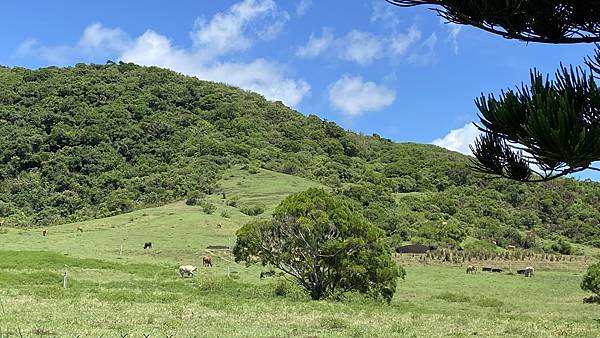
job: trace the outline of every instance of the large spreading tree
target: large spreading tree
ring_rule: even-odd
[[[278,206],[271,220],[252,222],[245,225],[236,232],[237,240],[233,251],[236,261],[244,261],[251,264],[258,262],[275,266],[291,277],[310,294],[311,298],[316,300],[331,296],[337,296],[350,291],[360,292],[389,302],[395,292],[398,277],[404,277],[404,272],[392,259],[390,249],[384,240],[385,235],[382,230],[372,225],[347,202],[320,189],[311,188],[307,191],[291,195]]]
[[[534,69],[530,76],[530,83],[515,90],[508,90],[497,96],[483,95],[475,101],[480,113],[480,123],[477,127],[483,132],[471,149],[477,159],[472,166],[477,171],[521,181],[545,181],[587,169],[600,170],[591,166],[593,162],[600,160],[600,92],[595,81],[600,74],[600,53],[597,49],[595,57],[586,60],[589,72],[580,67],[560,67],[553,82]],[[405,7],[424,5],[433,5],[433,10],[450,23],[468,25],[511,39],[516,39],[528,42],[553,43],[583,43],[600,42],[600,1],[558,0],[385,0],[395,5]]]

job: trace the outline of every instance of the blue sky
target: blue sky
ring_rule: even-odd
[[[508,40],[468,27],[445,24],[435,14],[424,7],[400,8],[389,5],[383,0],[362,1],[318,0],[283,1],[257,0],[216,1],[212,0],[178,1],[39,1],[6,2],[0,15],[0,64],[33,68],[51,65],[68,66],[80,62],[103,63],[107,60],[120,60],[168,68],[203,79],[224,82],[258,92],[272,100],[280,100],[304,114],[315,114],[352,130],[369,134],[376,133],[399,142],[433,143],[465,153],[476,132],[469,122],[475,121],[477,112],[473,99],[484,93],[498,93],[528,80],[530,68],[535,67],[545,73],[553,73],[559,64],[581,64],[584,57],[593,53],[593,45],[544,45]],[[600,180],[600,174],[583,172],[579,177]]]

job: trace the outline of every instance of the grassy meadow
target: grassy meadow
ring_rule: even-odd
[[[256,217],[268,217],[278,203],[290,193],[307,189],[318,184],[304,179],[263,170],[253,175],[241,170],[231,170],[220,183],[227,196],[213,195],[207,198],[218,207],[212,214],[205,214],[200,206],[189,206],[180,202],[103,219],[51,227],[47,237],[42,237],[40,229],[25,230],[9,228],[0,232],[0,337],[120,337],[126,333],[130,337],[195,337],[465,337],[469,336],[524,337],[600,337],[600,306],[581,302],[587,295],[578,287],[588,261],[580,261],[555,267],[551,264],[540,264],[533,279],[505,273],[466,275],[464,266],[432,263],[424,264],[417,259],[397,257],[407,269],[407,278],[399,283],[398,290],[390,305],[373,302],[358,295],[350,295],[343,301],[312,301],[296,286],[282,279],[271,278],[259,279],[261,267],[235,264],[228,250],[209,247],[232,246],[237,227],[253,218],[240,212],[238,206],[265,205],[265,214]],[[180,264],[193,264],[200,267],[193,278],[180,278],[175,271]],[[200,256],[207,254],[213,256],[214,267],[202,267]],[[62,274],[66,269],[69,277],[68,289],[62,288]],[[143,250],[143,242],[153,242],[153,249]],[[234,198],[238,207],[226,205]]]

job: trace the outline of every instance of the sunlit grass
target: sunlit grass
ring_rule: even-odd
[[[203,213],[201,207],[187,206],[182,202],[104,219],[52,227],[48,237],[42,237],[39,230],[9,229],[0,236],[0,297],[3,309],[0,319],[0,337],[18,337],[20,329],[23,336],[97,336],[112,337],[127,333],[130,337],[174,335],[180,337],[455,337],[477,336],[516,337],[600,337],[599,306],[581,302],[586,295],[578,286],[585,266],[581,262],[555,270],[549,265],[540,269],[532,279],[517,275],[482,273],[467,275],[461,266],[436,264],[422,265],[417,261],[407,263],[407,279],[399,283],[398,291],[390,305],[378,303],[357,295],[348,295],[344,301],[312,301],[294,284],[281,286],[282,280],[259,278],[260,267],[247,267],[235,263],[228,250],[208,249],[211,245],[231,246],[237,228],[252,218],[224,202],[235,194],[240,204],[262,203],[266,206],[265,218],[289,192],[300,191],[318,184],[295,177],[263,171],[253,175],[241,170],[232,170],[222,186],[227,196],[211,195],[207,199],[218,207],[211,215]],[[183,263],[199,265],[199,270],[193,278],[181,278],[176,274],[177,267]],[[202,267],[200,256],[207,254],[214,256],[215,267]],[[64,270],[69,274],[69,288],[61,288]],[[142,246],[147,240],[153,243],[153,249],[144,250]],[[85,228],[83,234],[76,231],[78,226]],[[230,217],[220,215],[225,209]]]

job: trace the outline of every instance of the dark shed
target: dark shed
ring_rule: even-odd
[[[419,244],[410,244],[412,245],[408,245],[396,248],[396,252],[399,253],[415,253],[420,254],[427,253],[430,249],[430,247],[425,245]]]

